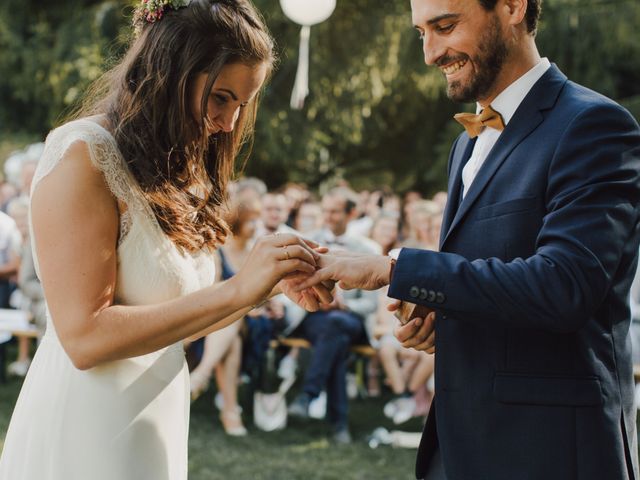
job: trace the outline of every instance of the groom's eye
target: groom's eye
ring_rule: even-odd
[[[448,33],[452,31],[454,29],[455,25],[453,23],[449,23],[451,24],[439,25],[436,27],[436,31],[440,33]]]

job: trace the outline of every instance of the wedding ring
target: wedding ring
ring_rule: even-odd
[[[286,244],[283,248],[286,255],[286,260],[290,260],[290,256],[287,249],[287,248]]]

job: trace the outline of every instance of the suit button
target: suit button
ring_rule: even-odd
[[[429,303],[430,302],[434,302],[435,299],[436,301],[436,292],[432,290],[429,290],[427,299]]]
[[[437,292],[436,297],[436,303],[441,304],[442,304],[445,302],[446,298],[443,292]]]
[[[421,290],[420,288],[420,292],[419,299],[422,300],[426,300],[428,295],[428,293],[426,289],[422,288]]]
[[[418,297],[420,294],[420,289],[416,286],[412,286],[409,292],[410,297],[414,298],[418,298]]]

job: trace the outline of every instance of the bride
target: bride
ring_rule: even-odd
[[[36,266],[43,284],[49,311],[47,330],[24,383],[8,431],[0,464],[0,479],[75,480],[186,480],[189,400],[189,378],[180,340],[203,335],[232,323],[270,296],[283,291],[309,311],[331,301],[330,291],[322,287],[294,294],[295,278],[315,271],[318,254],[314,245],[293,235],[274,235],[258,240],[244,266],[231,280],[214,285],[214,250],[223,243],[229,230],[221,217],[236,154],[254,126],[259,91],[274,64],[273,43],[260,17],[248,0],[143,0],[136,13],[138,33],[124,59],[104,78],[104,87],[76,119],[50,132],[32,187],[31,222]]]

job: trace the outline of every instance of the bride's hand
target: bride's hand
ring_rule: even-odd
[[[247,306],[259,304],[267,298],[277,284],[285,277],[297,278],[299,274],[312,275],[315,271],[319,255],[314,249],[318,245],[293,234],[276,234],[262,237],[257,240],[244,264],[236,274],[228,281],[236,283],[239,297],[242,303]]]

